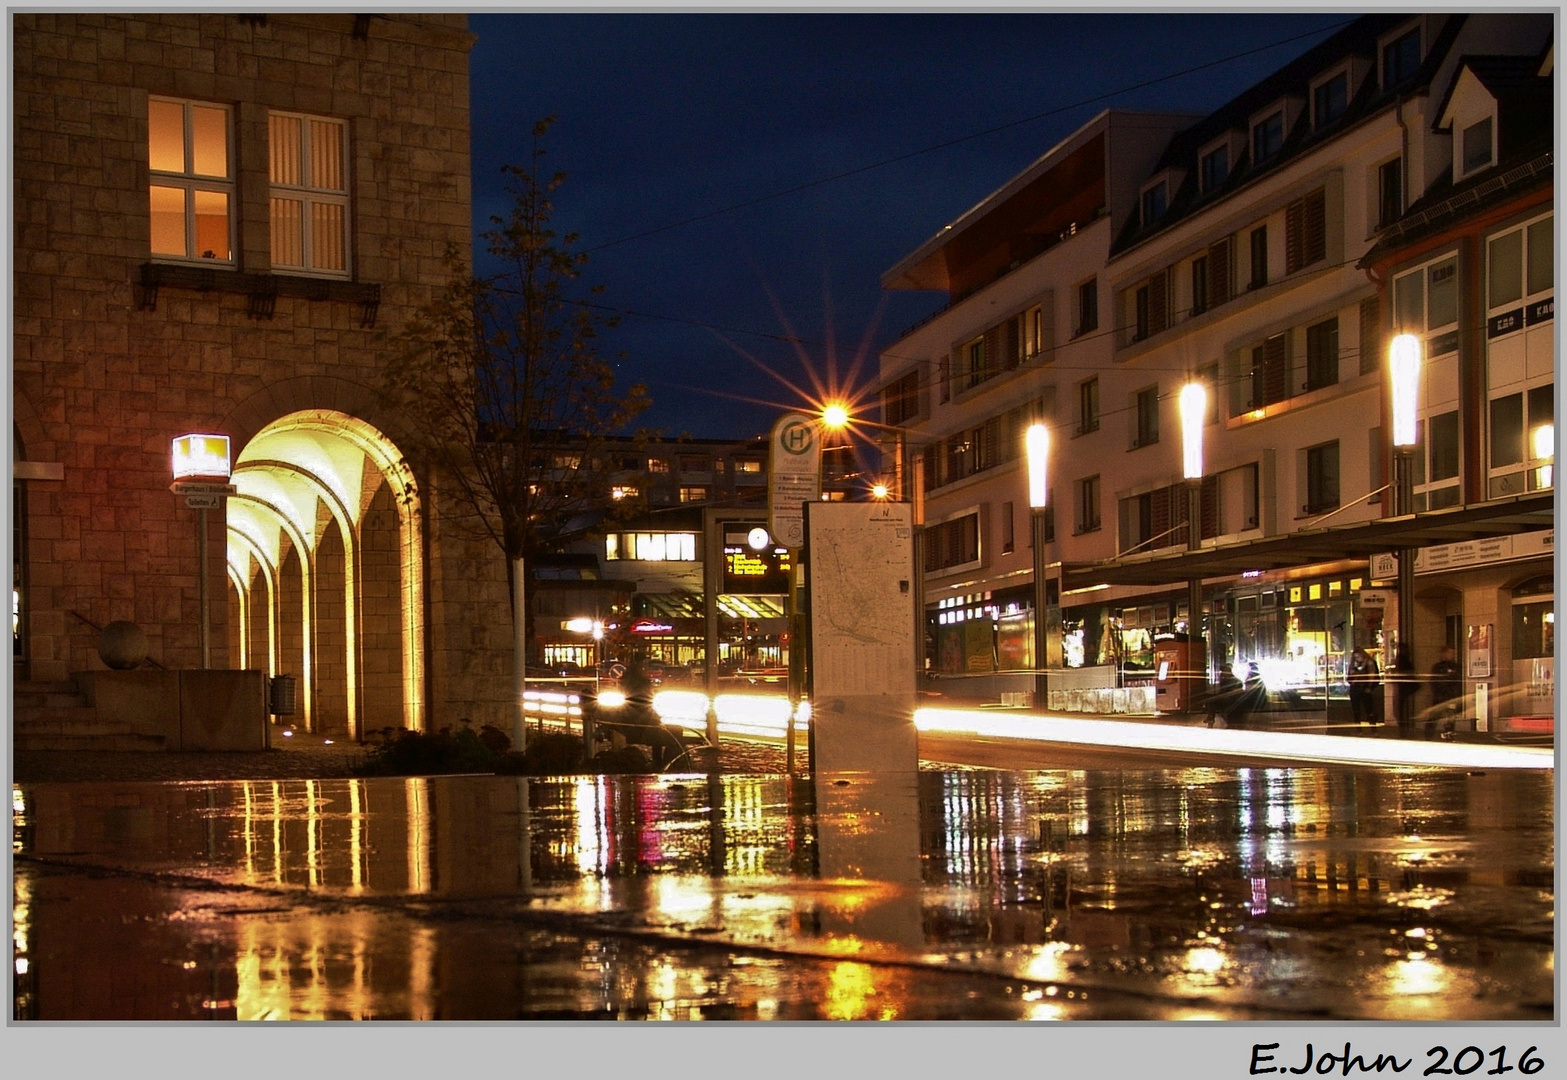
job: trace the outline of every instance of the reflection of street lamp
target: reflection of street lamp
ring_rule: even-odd
[[[1207,414],[1207,389],[1199,382],[1190,382],[1182,388],[1178,401],[1182,424],[1183,474],[1187,487],[1187,522],[1188,550],[1195,551],[1201,547],[1201,491],[1204,471],[1203,450],[1203,432]],[[1188,664],[1195,663],[1197,643],[1202,639],[1202,580],[1195,572],[1188,580]],[[1188,711],[1193,710],[1197,702],[1199,683],[1194,677],[1187,683],[1192,689],[1186,697]]]
[[[1536,428],[1533,434],[1533,457],[1538,463],[1535,473],[1536,489],[1545,489],[1553,486],[1554,425],[1547,423]]]
[[[1035,708],[1043,708],[1047,699],[1047,678],[1045,674],[1047,653],[1046,611],[1048,600],[1047,591],[1045,545],[1046,539],[1046,516],[1048,505],[1048,462],[1050,439],[1048,428],[1043,423],[1034,423],[1026,430],[1025,445],[1028,475],[1028,497],[1031,514],[1033,554],[1034,599]]]
[[[1392,444],[1394,448],[1394,515],[1399,517],[1413,514],[1413,452],[1417,442],[1418,389],[1421,360],[1421,342],[1415,335],[1401,334],[1393,338],[1389,352],[1392,406]],[[1398,647],[1412,649],[1414,615],[1413,604],[1414,550],[1406,547],[1398,550]]]

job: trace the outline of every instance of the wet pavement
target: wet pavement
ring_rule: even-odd
[[[13,792],[16,958],[14,1015],[20,1019],[942,1019],[1551,1021],[1554,1014],[1554,773],[1537,771],[1301,767],[1006,771],[958,769],[812,780],[760,774],[571,777],[292,778],[190,781],[27,779]]]

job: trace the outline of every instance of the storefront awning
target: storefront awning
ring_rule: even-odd
[[[1543,491],[1477,504],[1363,522],[1296,531],[1289,534],[1207,547],[1197,551],[1182,550],[1133,555],[1091,564],[1067,564],[1063,569],[1063,590],[1070,591],[1110,585],[1168,585],[1200,578],[1218,578],[1351,558],[1362,558],[1403,549],[1455,543],[1554,528],[1554,491]]]

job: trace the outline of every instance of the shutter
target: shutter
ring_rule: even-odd
[[[1150,511],[1149,534],[1139,539],[1146,542],[1154,539],[1154,546],[1164,546],[1170,539],[1166,534],[1173,528],[1171,509],[1171,491],[1168,487],[1149,493]]]
[[[1233,242],[1227,238],[1210,247],[1208,257],[1208,301],[1210,307],[1216,307],[1229,301],[1231,297],[1232,263],[1231,255]]]
[[[1304,200],[1296,200],[1288,205],[1286,209],[1285,272],[1289,274],[1298,271],[1304,264],[1304,248],[1305,214]]]
[[[1157,335],[1169,326],[1169,307],[1168,270],[1164,270],[1153,276],[1148,282],[1148,336]]]
[[[974,382],[982,381],[991,377],[1002,369],[1007,355],[1009,324],[1015,324],[1015,319],[991,328],[984,334],[984,352],[982,370],[974,377]]]
[[[1382,340],[1382,329],[1380,317],[1380,296],[1374,295],[1361,301],[1359,315],[1360,349],[1360,359],[1359,370],[1362,375],[1371,373],[1377,370],[1383,349]]]
[[[1219,535],[1219,524],[1218,520],[1219,510],[1219,478],[1215,475],[1203,477],[1200,498],[1200,537],[1206,539]]]
[[[1326,257],[1326,212],[1325,189],[1320,188],[1305,196],[1303,212],[1304,221],[1303,254],[1304,266],[1312,265]]]
[[[1266,340],[1264,347],[1264,403],[1270,404],[1285,400],[1288,396],[1286,334],[1279,334]]]

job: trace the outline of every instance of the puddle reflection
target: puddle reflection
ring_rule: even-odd
[[[547,1016],[798,1018],[1180,1018],[1549,1019],[1553,1014],[1553,795],[1551,774],[1469,774],[1440,771],[1202,769],[1140,772],[935,772],[843,784],[753,777],[434,778],[169,784],[39,784],[14,789],[16,1015],[20,1018],[459,1018]]]

